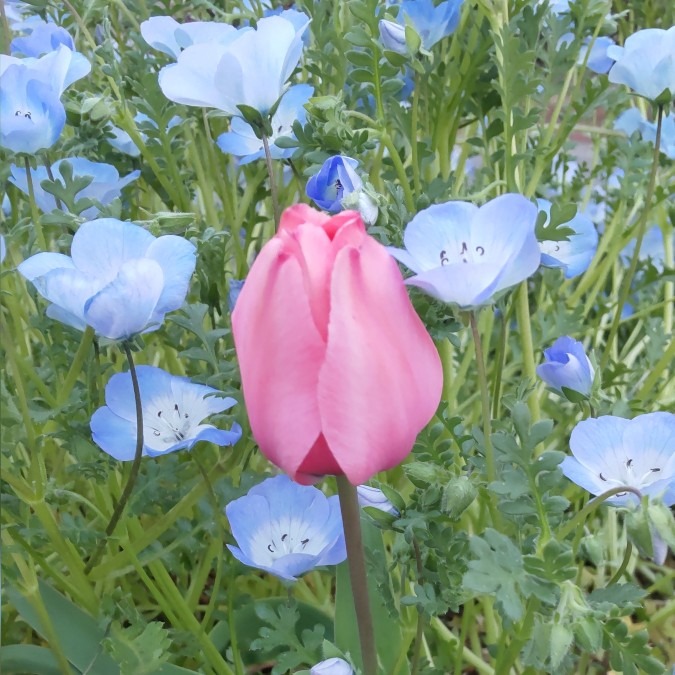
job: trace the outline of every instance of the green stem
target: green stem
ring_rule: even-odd
[[[630,492],[634,494],[641,500],[643,495],[635,488],[628,486],[618,486],[603,493],[589,502],[564,526],[560,530],[558,534],[558,540],[562,541],[571,533],[580,528],[588,515],[594,511],[608,499],[618,494],[626,492]]]
[[[501,315],[501,324],[499,332],[496,355],[493,372],[494,376],[492,395],[492,417],[497,419],[500,413],[501,387],[504,365],[511,312],[513,307],[513,303],[509,303],[508,307]]]
[[[267,169],[269,177],[270,187],[273,209],[275,226],[275,230],[278,228],[280,220],[280,209],[276,182],[274,175],[272,159],[266,134],[262,131],[262,139],[264,150]],[[238,236],[237,232],[232,236]]]
[[[418,130],[419,104],[419,95],[420,79],[415,72],[413,95],[411,110],[411,159],[413,175],[413,182],[414,194],[416,198],[420,196],[421,191],[420,178],[420,170],[418,162],[418,144],[417,140]]]
[[[621,563],[619,567],[608,583],[607,585],[608,587],[612,585],[617,583],[621,578],[626,570],[631,558],[633,548],[631,542],[627,542],[623,558]]]
[[[663,114],[663,106],[659,105],[657,115],[656,136],[654,144],[654,151],[651,170],[644,207],[638,226],[635,246],[628,270],[623,279],[620,287],[618,300],[609,334],[606,341],[603,355],[600,366],[603,371],[608,364],[611,354],[612,345],[617,335],[621,320],[621,314],[630,292],[631,286],[638,264],[640,251],[646,230],[647,221],[656,185],[656,177],[659,160],[660,145]]]
[[[31,215],[38,245],[41,249],[46,250],[47,247],[46,242],[42,228],[39,211],[35,198],[34,188],[29,158],[26,154],[24,157],[29,200],[31,209]]]
[[[420,607],[417,607],[417,622],[411,667],[410,669],[411,675],[417,675],[419,670],[421,650],[424,634],[425,617]],[[418,583],[421,584],[424,576],[424,568],[419,545],[416,538],[413,535],[413,547],[415,558]]]
[[[98,544],[85,568],[85,574],[88,574],[98,561],[107,540],[113,533],[122,515],[133,490],[140,468],[144,442],[143,431],[143,415],[140,389],[132,353],[129,344],[125,341],[122,345],[127,358],[135,400],[136,420],[136,445],[134,458],[129,476],[121,496],[117,503],[105,532],[105,535]]]
[[[364,552],[362,540],[360,518],[360,508],[358,502],[356,487],[351,484],[345,476],[338,475],[336,478],[345,536],[347,555],[352,592],[357,620],[363,663],[363,675],[377,675],[377,659],[372,616],[369,601],[367,577]]]
[[[61,406],[66,402],[79,376],[87,354],[94,340],[94,330],[88,325],[84,332],[80,343],[68,373],[59,393],[57,400],[57,404]]]
[[[488,385],[487,377],[481,340],[476,318],[476,314],[473,310],[469,315],[470,326],[475,346],[476,360],[481,397],[482,417],[486,464],[488,485],[496,479],[496,470],[493,449],[491,439],[491,416]]]
[[[415,208],[415,201],[403,163],[400,158],[397,150],[391,138],[386,130],[379,131],[381,140],[389,151],[389,155],[398,176],[400,184],[403,190],[406,208],[412,214]]]
[[[517,291],[516,306],[516,311],[517,319],[521,340],[521,344],[523,355],[523,367],[525,376],[532,382],[536,382],[536,368],[533,343],[527,281],[523,281]],[[539,402],[533,390],[528,397],[528,405],[533,422],[538,420],[540,416]]]

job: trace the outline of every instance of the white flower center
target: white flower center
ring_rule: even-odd
[[[599,477],[603,482],[607,483],[607,489],[620,486],[629,486],[641,490],[661,479],[662,467],[658,465],[658,460],[654,461],[655,458],[644,457],[639,462],[631,458],[627,458],[625,462],[615,467],[611,467],[611,471],[603,472],[599,472]]]
[[[166,396],[157,399],[148,404],[143,411],[144,421],[144,440],[146,445],[156,451],[163,451],[192,436],[194,428],[199,424],[201,418],[196,417],[193,411],[182,400],[180,404]]]
[[[276,560],[291,554],[319,555],[325,548],[327,544],[324,536],[304,520],[287,516],[280,516],[277,520],[267,523],[254,535],[251,549],[255,560],[263,564],[271,566]]]
[[[445,265],[450,264],[452,258],[453,258],[452,262],[458,260],[464,263],[470,263],[479,262],[481,258],[485,255],[486,251],[484,247],[480,245],[473,246],[464,241],[463,240],[458,251],[441,250],[439,254],[440,264]]]

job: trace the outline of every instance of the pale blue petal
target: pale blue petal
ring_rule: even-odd
[[[164,287],[164,276],[161,268],[155,261],[143,259],[128,261],[121,267],[115,280],[86,302],[84,314],[86,320],[99,334],[112,339],[127,338],[139,332],[157,327],[148,325]]]
[[[152,47],[176,59],[177,59],[180,53],[181,49],[176,39],[175,32],[181,26],[176,20],[168,16],[154,16],[142,22],[140,27],[141,34],[144,40]]]
[[[85,222],[80,226],[73,239],[71,247],[71,253],[74,264],[85,273],[94,277],[112,280],[124,262],[145,256],[148,249],[155,240],[154,236],[138,225],[111,218],[105,218]]]
[[[94,442],[105,452],[119,461],[129,461],[134,460],[136,444],[136,426],[114,414],[108,407],[101,407],[91,416],[90,425]]]
[[[603,416],[598,418],[590,418],[582,421],[573,429],[570,439],[570,447],[574,456],[584,467],[597,474],[602,471],[608,466],[617,466],[624,463],[630,455],[624,445],[624,435],[630,424],[629,420],[614,416]]]
[[[59,253],[44,252],[33,255],[18,265],[17,269],[28,281],[32,281],[36,278],[45,275],[49,272],[59,269],[74,269],[74,265],[70,257]]]
[[[131,374],[127,372],[114,374],[108,382],[105,389],[105,398],[106,404],[117,416],[135,424],[136,418],[135,402]],[[165,395],[170,390],[172,377],[169,373],[157,367],[144,365],[138,365],[136,369],[142,405],[146,406],[148,402]]]
[[[148,248],[145,254],[146,258],[155,262],[163,269],[163,280],[164,286],[157,302],[156,312],[162,315],[179,308],[184,303],[196,262],[196,248],[191,242],[181,237],[173,235],[165,235],[154,240]]]
[[[99,290],[100,286],[96,282],[75,269],[59,268],[34,279],[33,283],[40,294],[46,299],[53,303],[72,316],[87,323],[84,313],[84,308],[89,298]]]

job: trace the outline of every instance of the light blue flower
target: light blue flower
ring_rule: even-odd
[[[357,496],[360,507],[372,507],[389,514],[395,515],[399,514],[398,510],[393,505],[386,497],[382,491],[377,488],[365,485],[359,485],[357,488]]]
[[[598,243],[598,235],[592,220],[578,212],[573,219],[562,224],[572,229],[575,233],[570,235],[568,240],[558,241],[545,240],[540,242],[541,258],[541,265],[548,267],[562,268],[566,279],[570,279],[584,272],[590,264],[596,252]],[[538,199],[537,204],[540,210],[547,214],[546,223],[550,220],[551,203],[544,199]]]
[[[110,204],[114,199],[120,197],[122,189],[140,176],[140,171],[136,170],[121,179],[115,166],[104,163],[94,162],[84,158],[74,157],[58,160],[52,166],[52,173],[55,180],[65,186],[65,181],[61,173],[61,164],[66,161],[71,165],[73,172],[73,178],[91,177],[93,181],[76,193],[76,200],[89,198],[99,202],[103,206]],[[43,212],[48,213],[58,208],[54,195],[48,192],[41,186],[41,182],[49,179],[46,167],[40,166],[31,172],[36,203]],[[25,168],[12,165],[9,181],[28,196],[28,186]],[[80,216],[90,219],[94,218],[101,212],[97,206],[91,206],[83,211]]]
[[[608,49],[616,44],[613,39],[605,36],[600,36],[592,42],[586,63],[586,67],[590,70],[598,74],[607,74],[614,64],[614,60],[608,56]],[[586,38],[580,51],[578,59],[578,64],[583,64],[591,42],[591,38]]]
[[[235,38],[226,44],[218,43],[195,44],[185,49],[178,58],[177,63],[164,67],[159,73],[159,84],[165,96],[175,102],[187,105],[217,108],[229,115],[241,116],[239,105],[249,106],[265,116],[283,93],[285,85],[299,61],[303,49],[302,34],[307,27],[309,18],[302,29],[297,30],[292,22],[279,16],[260,19],[255,30],[244,28],[237,31]]]
[[[4,260],[6,256],[6,244],[4,235],[0,234],[0,263],[4,262]]]
[[[43,20],[40,16],[28,14],[33,8],[29,4],[15,0],[5,0],[4,4],[5,14],[10,30],[14,32],[24,31],[29,32],[36,26],[42,24]]]
[[[236,302],[243,287],[246,280],[230,279],[228,286],[228,308],[230,312],[233,312],[236,305]]]
[[[570,446],[573,456],[564,458],[561,468],[566,477],[595,496],[614,488],[628,486],[638,490],[643,496],[662,498],[666,507],[675,504],[675,415],[667,412],[655,412],[639,415],[631,420],[613,416],[605,416],[583,420],[573,429],[570,440]],[[616,505],[637,504],[639,500],[633,493],[624,493],[608,498],[608,502]]]
[[[236,402],[233,398],[214,395],[220,393],[211,387],[191,382],[188,378],[175,376],[157,367],[140,365],[136,368],[143,414],[143,456],[155,457],[182,449],[190,449],[199,441],[207,441],[221,446],[234,444],[240,439],[242,431],[240,425],[234,424],[231,430],[223,430],[202,422],[206,417],[230,409]],[[106,386],[105,393],[106,405],[98,409],[91,418],[90,425],[94,442],[105,452],[120,461],[134,460],[137,432],[135,400],[131,376],[129,372],[113,374]]]
[[[140,28],[142,37],[152,47],[172,57],[177,60],[183,49],[196,44],[221,42],[225,43],[236,37],[237,29],[227,23],[194,21],[181,24],[169,16],[154,16],[142,22]]]
[[[363,182],[356,172],[359,162],[352,158],[339,155],[328,158],[324,163],[318,173],[309,178],[306,187],[306,193],[320,208],[333,213],[343,210],[342,200],[351,193],[363,190]]]
[[[644,261],[649,261],[659,272],[663,272],[665,259],[664,235],[658,225],[652,225],[645,233],[640,249],[639,256],[639,260]],[[623,264],[629,265],[635,248],[635,238],[624,247],[620,254],[620,259]],[[675,244],[675,233],[670,232],[671,241]]]
[[[20,58],[0,54],[0,145],[14,152],[34,153],[52,146],[60,135],[65,124],[65,109],[59,98],[68,86],[88,73],[91,67],[87,59],[62,44],[57,49],[39,58]]]
[[[627,38],[624,47],[614,46],[607,49],[607,56],[616,62],[609,72],[608,78],[610,82],[628,86],[637,94],[651,100],[665,103],[675,98],[675,25],[667,30],[652,28],[638,31]]]
[[[334,657],[315,664],[310,670],[310,675],[354,675],[354,671],[349,663],[342,659],[337,657]]]
[[[239,546],[227,545],[235,557],[243,564],[269,572],[287,581],[295,581],[297,577],[319,566],[339,564],[346,559],[346,550],[338,496],[327,497],[316,487],[298,485],[284,474],[266,480],[253,488],[244,496],[229,503],[225,509],[233,536]]]
[[[195,245],[180,236],[167,235],[157,238],[138,225],[109,218],[83,222],[73,237],[70,256],[49,252],[38,253],[19,265],[18,271],[35,286],[39,294],[51,303],[47,310],[47,316],[80,330],[89,325],[100,335],[110,339],[125,339],[135,334],[155,330],[160,326],[166,313],[179,308],[183,304],[195,266]]]
[[[381,39],[386,48],[405,55],[408,51],[405,38],[405,25],[411,26],[420,37],[422,49],[429,51],[438,42],[455,31],[459,23],[463,0],[445,0],[435,5],[433,0],[403,0],[400,5],[397,23],[385,20],[380,21],[379,26]]]
[[[296,120],[304,125],[307,113],[304,107],[314,92],[312,85],[300,84],[291,87],[284,93],[280,103],[271,121],[272,131],[268,141],[272,159],[285,159],[291,157],[296,148],[281,148],[275,144],[276,139],[285,136],[294,138],[292,127]],[[265,156],[262,140],[257,137],[252,127],[240,117],[234,117],[231,121],[230,131],[225,132],[218,137],[217,144],[222,151],[242,158],[238,161],[243,165]]]
[[[506,194],[489,201],[480,208],[468,202],[452,201],[432,206],[421,211],[408,223],[404,235],[405,249],[387,247],[391,254],[416,274],[405,282],[417,287],[443,302],[452,303],[464,309],[472,309],[492,302],[496,294],[526,279],[539,267],[541,255],[535,233],[537,207],[520,194]]]
[[[39,57],[49,52],[56,50],[60,45],[64,45],[74,52],[75,50],[73,39],[66,29],[52,22],[42,22],[35,26],[27,36],[19,37],[13,39],[10,46],[11,55],[20,54],[27,57]]]
[[[595,373],[594,369],[581,343],[568,336],[560,336],[552,346],[544,350],[545,361],[536,368],[538,376],[548,385],[555,390],[564,394],[566,389],[588,397],[591,390]]]
[[[650,122],[643,117],[639,109],[635,108],[629,108],[623,112],[615,121],[614,128],[630,136],[637,131],[645,141],[655,144],[657,127],[656,122]],[[670,159],[675,160],[675,113],[663,114],[662,123],[660,145],[660,151]]]

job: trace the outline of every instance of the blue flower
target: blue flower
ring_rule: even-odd
[[[590,70],[598,74],[606,74],[614,64],[614,60],[608,56],[608,49],[616,44],[610,37],[602,36],[597,38],[592,42],[586,63],[586,67]],[[577,63],[582,64],[586,60],[586,56],[591,42],[591,38],[586,38],[580,51]]]
[[[557,339],[552,346],[544,351],[545,362],[536,367],[537,373],[544,382],[558,392],[565,394],[565,389],[585,396],[589,395],[592,387],[595,371],[580,342],[566,336],[562,336]]]
[[[241,28],[227,44],[217,43],[206,43],[193,45],[185,49],[178,58],[177,63],[164,67],[159,73],[159,84],[165,96],[175,102],[193,106],[212,107],[224,111],[227,115],[242,116],[238,105],[246,105],[266,115],[283,93],[285,85],[299,61],[303,49],[302,34],[309,24],[309,18],[302,29],[297,30],[290,20],[277,16],[259,19],[256,29]]]
[[[490,201],[480,208],[468,202],[453,201],[431,206],[418,213],[407,226],[404,235],[405,250],[388,247],[391,254],[416,274],[405,282],[416,286],[443,302],[453,303],[464,309],[475,308],[492,302],[496,294],[524,280],[536,271],[540,263],[540,250],[535,234],[537,208],[522,195],[506,194]]]
[[[59,137],[65,124],[65,109],[60,100],[62,93],[69,85],[89,72],[91,65],[82,55],[72,51],[63,44],[57,49],[39,58],[20,59],[12,56],[0,55],[0,145],[12,151],[33,154],[40,150],[51,147]]]
[[[275,144],[277,138],[285,136],[294,138],[292,127],[296,120],[304,125],[307,115],[304,105],[308,102],[314,91],[312,86],[305,84],[291,86],[283,96],[271,122],[273,132],[269,139],[270,156],[274,159],[285,159],[291,157],[296,148],[281,148]],[[239,162],[243,165],[265,156],[262,140],[257,137],[252,127],[240,117],[234,117],[231,122],[230,131],[221,134],[217,140],[217,144],[223,152],[232,154],[241,158]]]
[[[396,23],[382,19],[379,24],[381,38],[386,48],[405,55],[409,51],[405,39],[405,26],[410,25],[420,37],[422,49],[429,51],[438,42],[455,31],[459,23],[461,8],[464,0],[445,0],[435,5],[433,0],[402,0]]]
[[[313,175],[308,181],[306,188],[306,193],[320,208],[333,213],[343,210],[342,200],[347,196],[363,189],[363,182],[356,172],[358,161],[348,157],[337,155],[326,160],[317,174]]]
[[[227,23],[194,21],[181,24],[169,16],[154,16],[142,22],[140,28],[142,37],[152,47],[177,60],[182,50],[192,45],[204,43],[226,42],[236,37],[237,29]]]
[[[1,264],[4,260],[6,256],[6,244],[4,236],[0,233],[0,262]]]
[[[245,280],[230,279],[228,287],[228,308],[230,312],[233,312],[236,305],[236,302],[243,287],[245,282]]]
[[[10,50],[12,54],[20,54],[27,57],[39,57],[49,52],[57,49],[60,45],[64,45],[71,50],[75,51],[73,39],[66,29],[52,22],[42,22],[34,27],[31,31],[28,36],[18,37],[13,39],[10,46]]]
[[[614,46],[607,49],[607,56],[616,62],[609,72],[608,78],[610,82],[628,86],[637,94],[651,100],[665,103],[675,98],[675,25],[667,30],[652,28],[638,31],[627,38],[624,47]]]
[[[339,564],[346,559],[346,550],[338,496],[327,497],[316,487],[298,485],[284,474],[266,480],[253,488],[244,496],[229,503],[225,509],[234,538],[239,546],[227,545],[235,558],[246,565],[267,571],[287,581],[295,581],[297,577],[319,566]]]
[[[666,507],[675,504],[675,415],[667,412],[655,412],[640,415],[631,420],[613,416],[603,416],[582,421],[573,429],[570,440],[570,446],[573,456],[564,458],[561,468],[566,477],[595,496],[616,487],[627,486],[636,489],[644,496],[662,498]],[[616,505],[636,504],[640,500],[632,493],[623,493],[606,500]]]
[[[361,507],[372,507],[389,514],[398,515],[398,511],[386,497],[382,491],[377,488],[365,485],[358,485],[357,490],[358,502]]]
[[[558,241],[540,241],[541,261],[542,266],[562,268],[564,272],[565,278],[569,279],[579,275],[587,269],[595,254],[598,243],[598,234],[592,221],[582,214],[578,213],[571,220],[562,224],[574,230],[574,234],[570,235],[568,240]],[[547,214],[546,224],[550,218],[551,203],[544,199],[537,199],[538,208]]]
[[[629,108],[623,112],[615,121],[614,128],[630,136],[637,131],[644,141],[655,144],[657,127],[656,122],[650,122],[643,117],[639,109],[635,108]],[[667,115],[663,114],[660,144],[660,151],[670,159],[675,160],[675,113],[671,113]]]
[[[183,304],[195,266],[195,246],[180,236],[167,235],[157,238],[138,225],[108,218],[83,223],[72,238],[71,257],[59,253],[45,252],[36,254],[19,265],[18,271],[35,286],[39,294],[52,303],[47,310],[47,316],[80,330],[89,325],[100,335],[112,339],[125,339],[137,333],[155,330],[160,326],[166,313],[177,309]]]
[[[159,368],[151,366],[137,366],[137,372],[143,415],[143,456],[155,457],[181,449],[190,449],[199,441],[207,441],[221,446],[235,444],[241,437],[241,427],[235,423],[230,430],[223,430],[201,422],[208,416],[230,409],[237,402],[233,398],[213,395],[219,393],[211,387],[191,382],[188,378],[175,376]],[[94,442],[105,452],[120,461],[134,460],[137,430],[135,400],[130,372],[113,374],[106,386],[105,393],[106,405],[98,409],[91,418],[90,425]]]
[[[342,659],[337,657],[334,657],[315,664],[310,670],[310,675],[353,675],[354,671],[349,663]]]
[[[137,170],[120,179],[117,169],[109,164],[94,162],[84,158],[75,157],[58,160],[52,166],[52,173],[55,180],[65,186],[65,182],[60,169],[62,163],[67,162],[71,165],[73,172],[73,178],[91,177],[93,181],[76,193],[76,200],[90,198],[105,206],[121,195],[121,190],[140,176],[140,171]],[[38,206],[43,212],[48,213],[58,208],[55,197],[42,188],[41,182],[49,179],[46,167],[40,166],[31,172],[34,188],[35,200]],[[28,196],[28,187],[26,169],[12,165],[9,181]],[[100,211],[97,206],[91,206],[83,211],[80,215],[85,218],[91,219],[96,217]]]

